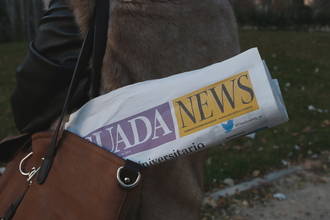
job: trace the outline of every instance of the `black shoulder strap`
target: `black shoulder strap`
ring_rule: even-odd
[[[38,174],[37,181],[41,185],[46,179],[53,162],[54,157],[55,157],[59,141],[62,135],[64,127],[64,118],[68,113],[68,106],[71,100],[74,89],[76,87],[78,76],[82,74],[87,68],[92,54],[93,52],[93,63],[92,86],[92,93],[93,97],[97,95],[98,91],[102,65],[106,46],[107,36],[107,31],[110,8],[110,0],[96,0],[96,2],[93,20],[91,23],[90,28],[84,40],[72,77],[66,97],[58,123],[53,136],[49,147],[44,159],[42,163]]]

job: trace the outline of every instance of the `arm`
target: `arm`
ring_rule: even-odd
[[[74,20],[73,14],[66,4],[61,0],[54,0],[50,5],[48,10],[41,20],[37,35],[34,42],[30,43],[28,53],[24,61],[17,69],[17,80],[16,87],[11,98],[12,108],[16,125],[19,131],[24,132],[34,132],[47,129],[60,113],[66,93],[79,52],[82,42],[79,30]],[[76,108],[83,104],[87,99],[87,85],[88,77],[87,72],[80,80],[73,99],[72,108]]]

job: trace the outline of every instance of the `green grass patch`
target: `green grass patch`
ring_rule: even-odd
[[[330,120],[330,52],[329,33],[283,32],[261,31],[241,31],[240,35],[242,51],[254,47],[258,47],[262,56],[266,61],[274,78],[278,78],[290,118],[289,122],[277,127],[258,132],[255,139],[249,139],[244,137],[229,143],[222,147],[215,148],[210,150],[210,157],[207,162],[206,177],[208,189],[220,186],[224,178],[232,178],[237,181],[247,178],[256,170],[264,172],[283,167],[286,161],[294,163],[307,157],[316,156],[319,151],[330,150],[330,126],[326,120]],[[329,112],[310,111],[308,105]]]
[[[10,101],[10,96],[15,86],[15,70],[20,63],[22,63],[23,59],[26,49],[27,43],[19,42],[17,43],[12,43],[0,44],[0,105],[0,139],[1,139],[7,136],[17,134],[15,126],[13,122],[13,117],[11,112]]]

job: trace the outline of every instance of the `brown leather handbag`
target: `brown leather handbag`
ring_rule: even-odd
[[[78,76],[88,65],[92,53],[93,55],[93,66],[94,72],[100,72],[107,38],[107,32],[109,13],[109,0],[104,0],[96,1],[94,17],[89,31],[84,41],[71,82],[62,112],[56,130],[36,133],[32,135],[24,134],[16,138],[4,140],[0,144],[0,149],[17,148],[18,152],[12,161],[8,164],[4,175],[0,177],[0,220],[24,220],[28,219],[39,220],[92,220],[115,220],[124,219],[134,206],[133,202],[139,191],[139,184],[141,177],[141,166],[131,161],[126,161],[78,136],[63,129],[64,120]],[[94,90],[98,86],[94,84]]]
[[[52,132],[42,132],[33,135],[31,139],[32,150],[28,147],[20,152],[8,166],[4,174],[0,179],[0,215],[5,220],[13,219],[14,220],[28,219],[39,220],[76,220],[92,219],[99,220],[111,220],[124,219],[128,210],[132,211],[134,204],[130,204],[135,196],[139,193],[139,187],[137,187],[141,175],[135,165],[118,157],[71,133],[64,131],[46,181],[40,184],[37,178],[41,168],[43,159],[53,136]]]

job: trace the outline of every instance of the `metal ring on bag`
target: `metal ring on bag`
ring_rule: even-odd
[[[28,154],[20,161],[19,166],[19,171],[23,176],[27,176],[27,182],[30,182],[31,185],[32,181],[30,181],[36,174],[39,171],[40,167],[38,168],[32,167],[31,171],[29,172],[25,172],[22,167],[24,162],[26,161],[24,160],[26,160],[33,155],[33,152],[31,152]],[[41,159],[44,160],[44,158]]]
[[[128,189],[135,188],[133,187],[137,186],[141,178],[141,174],[138,170],[137,175],[137,177],[136,177],[134,182],[132,183],[130,182],[132,182],[130,178],[130,177],[126,176],[128,177],[121,177],[121,173],[125,167],[123,166],[122,166],[117,169],[117,179],[120,185],[125,188]],[[124,178],[124,180],[121,179]]]
[[[27,176],[31,173],[29,172],[24,172],[22,166],[24,161],[28,159],[29,157],[33,155],[33,152],[31,152],[25,156],[20,162],[19,165],[19,170],[20,172],[23,176]]]

